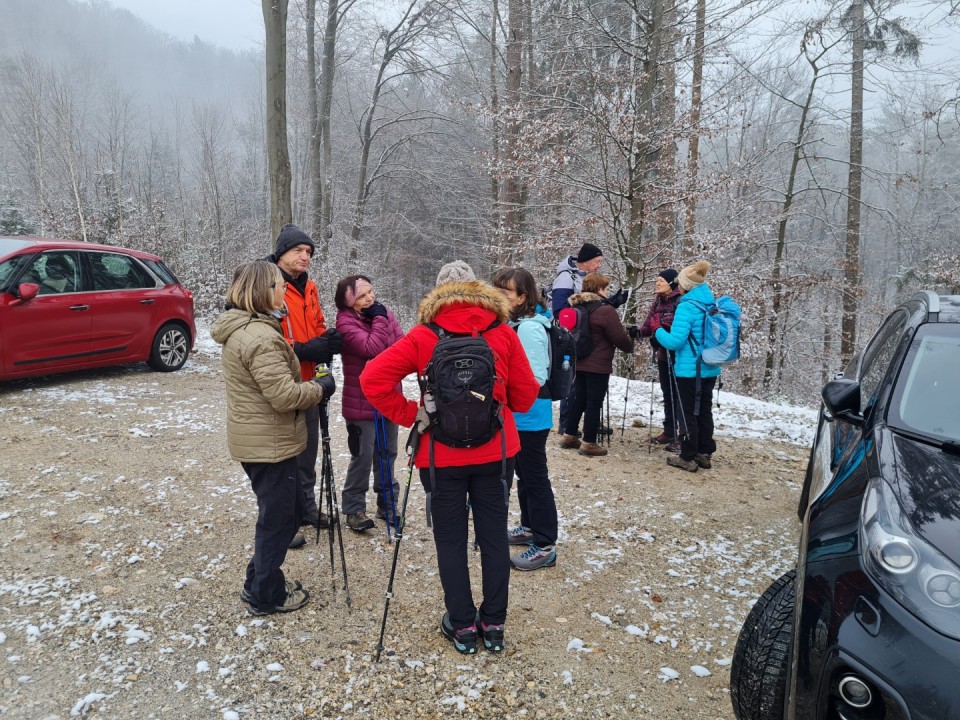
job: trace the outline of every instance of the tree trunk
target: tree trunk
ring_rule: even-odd
[[[499,0],[492,0],[492,10],[490,44],[490,96],[491,128],[491,171],[490,175],[491,193],[491,205],[493,212],[493,235],[498,238],[502,225],[502,218],[500,202],[499,169],[501,159],[500,154],[500,128],[501,124],[499,114],[500,109],[498,85],[497,61],[498,57],[497,38],[497,31],[499,20]]]
[[[311,216],[310,231],[315,241],[320,241],[323,180],[321,158],[320,129],[318,110],[318,84],[315,39],[316,39],[316,0],[306,0],[306,41],[307,107],[310,132],[309,151],[309,171],[311,186]],[[321,243],[318,266],[322,267],[326,264],[325,244]]]
[[[519,116],[521,101],[521,90],[524,43],[523,38],[523,0],[509,0],[508,15],[508,31],[506,54],[506,87],[508,116],[505,128],[505,150],[507,171],[504,178],[501,198],[504,208],[503,244],[500,260],[506,264],[513,264],[522,234],[523,213],[518,161],[518,150],[520,126]]]
[[[270,185],[272,238],[276,239],[282,226],[292,221],[291,186],[291,170],[288,151],[286,105],[286,28],[288,0],[261,0],[265,27],[266,111],[266,139]]]
[[[683,247],[683,256],[689,258],[694,255],[693,238],[696,226],[697,184],[699,161],[700,120],[701,116],[703,72],[705,49],[705,18],[706,0],[697,0],[696,11],[690,118],[691,130],[688,155],[688,182]]]
[[[841,365],[845,366],[854,354],[857,340],[857,315],[861,281],[860,230],[862,177],[863,127],[864,58],[865,41],[863,0],[853,0],[850,14],[852,39],[850,144],[846,230],[844,260],[844,283],[842,295],[841,342]]]
[[[320,237],[315,239],[321,243],[320,257],[328,258],[330,240],[332,236],[333,177],[332,156],[331,115],[335,70],[335,55],[341,8],[339,0],[327,0],[327,12],[324,32],[319,104],[319,133],[322,145],[322,191],[319,233]]]

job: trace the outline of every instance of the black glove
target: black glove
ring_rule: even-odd
[[[331,349],[329,340],[327,336],[331,331],[327,331],[329,332],[323,336],[313,338],[304,343],[294,343],[293,348],[298,360],[311,362],[328,364],[332,361],[333,350]]]
[[[340,354],[342,349],[343,341],[343,335],[335,328],[329,328],[323,336],[320,336],[327,340],[330,354]]]
[[[381,317],[385,318],[388,316],[386,307],[378,301],[374,301],[376,302],[360,311],[362,315],[371,320],[376,317]]]
[[[328,368],[322,366],[317,368],[317,373],[312,381],[321,386],[323,393],[322,402],[326,402],[335,394],[336,388],[336,382],[334,376],[330,373]]]
[[[615,308],[618,308],[623,305],[629,300],[630,294],[629,290],[622,288],[615,293],[607,298],[607,302]]]
[[[628,335],[629,333],[630,338],[636,340],[639,336],[640,330],[637,325],[632,325],[627,327]]]

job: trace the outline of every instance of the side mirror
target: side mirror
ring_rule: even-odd
[[[859,384],[855,380],[845,379],[838,379],[827,383],[822,390],[821,395],[826,412],[830,418],[841,420],[856,426],[863,426],[864,418],[860,412],[861,393]]]
[[[40,287],[37,283],[27,282],[20,284],[17,289],[16,298],[10,302],[11,306],[19,305],[36,297],[39,291]]]

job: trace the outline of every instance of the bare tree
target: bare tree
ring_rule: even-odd
[[[265,54],[267,107],[266,112],[266,137],[270,185],[272,238],[276,238],[282,226],[292,221],[291,184],[291,172],[287,136],[286,87],[286,32],[288,0],[261,0],[266,35]]]

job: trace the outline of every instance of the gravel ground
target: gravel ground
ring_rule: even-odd
[[[798,527],[794,512],[806,456],[805,448],[777,442],[721,438],[713,470],[690,474],[666,466],[663,450],[647,450],[647,428],[618,429],[607,458],[587,459],[550,443],[549,461],[562,519],[558,566],[512,577],[506,653],[460,656],[438,632],[442,601],[431,535],[424,522],[422,490],[414,479],[382,658],[373,662],[393,548],[381,528],[364,534],[343,531],[351,604],[347,602],[338,551],[333,575],[327,538],[289,554],[284,569],[312,592],[311,604],[299,612],[252,619],[238,597],[253,537],[256,502],[240,467],[228,457],[223,427],[224,392],[216,356],[199,354],[178,374],[156,374],[142,365],[0,385],[0,683],[0,716],[12,718],[292,718],[321,717],[635,718],[730,719],[729,664],[739,628],[753,599],[794,562]],[[333,463],[339,486],[347,463],[343,422],[331,406]],[[470,564],[478,596],[479,555]]]

